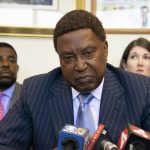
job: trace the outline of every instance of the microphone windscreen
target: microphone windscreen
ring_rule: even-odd
[[[130,124],[127,125],[127,126],[122,132],[118,142],[118,146],[120,149],[121,150],[150,150],[150,133],[135,126]]]
[[[78,127],[78,128],[72,125],[68,125],[68,124],[63,127],[63,128],[59,133],[58,148],[58,150],[83,150],[87,143],[89,138],[89,130],[85,128],[82,128]]]

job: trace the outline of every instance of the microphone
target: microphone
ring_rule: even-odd
[[[150,148],[150,133],[135,126],[130,124],[128,124],[126,128],[123,130],[119,139],[118,144],[120,150],[149,150]]]
[[[58,150],[82,150],[86,148],[89,137],[89,130],[85,128],[82,128],[78,127],[78,128],[72,125],[66,124],[68,125],[65,125],[59,133],[58,148]]]
[[[90,141],[89,142],[87,150],[118,150],[118,149],[117,145],[113,144],[112,141],[112,140],[107,130],[106,129],[105,125],[101,124],[100,124],[97,129],[95,133],[93,135]]]

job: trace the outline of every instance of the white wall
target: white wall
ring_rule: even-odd
[[[18,81],[22,83],[24,79],[30,76],[38,74],[47,72],[58,66],[59,66],[59,59],[57,54],[54,49],[53,45],[53,41],[52,38],[38,38],[28,37],[30,38],[24,37],[10,37],[6,36],[4,37],[0,36],[0,41],[7,42],[13,45],[17,52],[18,56],[18,63],[20,67],[18,75]],[[109,34],[108,36],[107,34],[107,39],[109,46],[109,51],[108,62],[114,65],[114,66],[118,66],[120,61],[121,56],[127,44],[132,40],[139,37],[144,37],[148,39],[150,39],[150,35],[146,34],[147,35],[131,34]]]
[[[48,38],[34,38],[16,37],[0,37],[0,41],[8,42],[9,43],[16,49],[18,56],[18,63],[20,67],[19,69],[18,76],[18,81],[22,83],[23,79],[36,74],[47,72],[57,66],[59,66],[59,62],[57,54],[54,49],[52,39]]]

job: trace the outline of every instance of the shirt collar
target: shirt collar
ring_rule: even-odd
[[[97,88],[92,91],[91,92],[94,97],[99,100],[101,100],[102,91],[104,82],[104,77],[101,83]],[[71,88],[72,92],[72,96],[73,100],[80,94],[80,92],[76,90],[72,87]]]
[[[12,97],[12,94],[15,88],[15,84],[16,86],[15,82],[13,85],[4,91],[3,90],[4,95],[5,93],[9,98]]]

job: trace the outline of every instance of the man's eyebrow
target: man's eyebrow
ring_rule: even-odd
[[[66,52],[68,51],[64,52],[58,55],[61,55],[59,56],[68,55],[76,55],[72,52]]]

